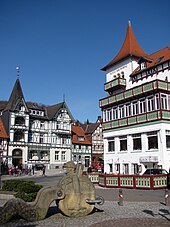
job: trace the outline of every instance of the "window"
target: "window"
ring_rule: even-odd
[[[139,172],[139,168],[138,164],[134,163],[136,164],[132,164],[132,168],[133,174],[138,174]]]
[[[117,108],[113,108],[113,120],[119,119],[118,118],[118,112]]]
[[[157,110],[160,109],[160,105],[159,98],[158,94],[155,96],[156,100],[156,108]]]
[[[110,108],[108,109],[107,110],[107,120],[110,121],[112,120],[112,109]]]
[[[40,143],[43,143],[44,142],[44,138],[43,134],[40,134]]]
[[[65,161],[66,159],[66,152],[64,151],[62,151],[61,158],[62,161]]]
[[[106,122],[107,121],[106,116],[106,110],[103,110],[103,121]]]
[[[14,134],[14,140],[15,142],[20,141],[24,141],[24,133],[21,131],[16,131]]]
[[[65,137],[61,138],[61,143],[64,145],[68,144],[67,143],[67,138],[63,138]]]
[[[25,123],[25,119],[22,117],[16,117],[15,120],[15,124],[18,125],[24,125]]]
[[[144,99],[140,99],[139,101],[140,105],[139,103],[140,107],[140,113],[145,113],[146,111],[146,104],[145,97]]]
[[[149,132],[151,133],[147,133],[148,139],[148,147],[149,151],[151,149],[158,149],[158,143],[157,132]]]
[[[59,159],[59,151],[55,151],[55,161],[58,161]]]
[[[121,72],[121,78],[125,79],[124,78],[124,72]]]
[[[132,116],[131,115],[131,107],[130,103],[127,103],[126,106],[126,117]]]
[[[138,113],[138,101],[136,100],[137,101],[133,101],[132,104],[132,115],[137,115]]]
[[[122,136],[121,138],[120,136],[120,151],[127,151],[127,137],[126,136]]]
[[[82,136],[78,136],[78,141],[84,141],[84,137]]]
[[[76,155],[73,156],[73,161],[77,161]]]
[[[122,105],[120,106],[119,107],[119,118],[124,118],[124,106]]]
[[[120,164],[115,164],[115,169],[116,173],[120,174]]]
[[[40,128],[43,129],[44,129],[44,122],[42,120],[40,123]]]
[[[81,162],[81,155],[78,156],[78,161]]]
[[[34,134],[30,133],[28,135],[28,142],[33,142],[33,135]]]
[[[19,105],[19,110],[21,111],[25,111],[25,109],[24,105],[20,104]]]
[[[136,134],[134,135],[133,136],[133,150],[141,150],[142,149],[141,142],[141,134]]]
[[[167,104],[167,99],[166,95],[162,94],[161,95],[161,101],[162,109],[166,109],[167,110],[168,109]]]
[[[125,174],[129,174],[129,164],[124,164],[123,167],[123,173]]]
[[[155,110],[154,109],[154,96],[150,96],[149,98],[148,96],[148,112]]]
[[[146,62],[143,62],[140,64],[141,70],[145,68],[146,68]]]
[[[111,152],[115,151],[115,141],[113,139],[112,141],[108,141],[108,152]]]
[[[168,129],[166,132],[166,146],[169,150],[170,146],[170,131]]]

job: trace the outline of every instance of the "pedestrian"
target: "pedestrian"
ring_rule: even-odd
[[[32,171],[31,167],[29,167],[28,174],[30,177],[31,175],[31,171]]]
[[[42,176],[45,176],[45,166],[43,166],[42,173],[43,171]]]
[[[36,165],[33,165],[32,168],[32,173],[34,176],[35,166]]]

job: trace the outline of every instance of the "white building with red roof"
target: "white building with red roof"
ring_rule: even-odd
[[[168,171],[170,167],[170,47],[166,47],[150,55],[144,52],[138,43],[134,35],[131,24],[129,21],[124,42],[118,54],[104,67],[102,69],[106,74],[106,83],[104,84],[104,88],[107,93],[107,96],[99,101],[103,116],[104,155],[104,171],[108,173],[113,172],[128,174],[134,174],[143,173],[146,168],[163,168]]]
[[[72,125],[72,160],[76,163],[82,163],[85,167],[87,169],[91,163],[91,150],[92,145],[91,142],[85,134],[85,133],[82,127],[78,125]]]

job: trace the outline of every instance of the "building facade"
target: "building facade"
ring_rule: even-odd
[[[103,165],[103,156],[104,152],[103,137],[102,125],[102,121],[101,117],[98,117],[96,123],[89,123],[81,124],[81,126],[83,129],[85,133],[85,134],[91,142],[92,146],[92,151],[91,164],[95,166],[96,165],[98,164]]]
[[[76,163],[80,163],[84,165],[85,169],[87,169],[91,163],[91,143],[90,141],[85,134],[85,133],[82,127],[78,125],[72,125],[72,160]]]
[[[107,96],[99,101],[103,116],[104,155],[104,171],[108,173],[113,172],[117,172],[121,174],[134,174],[143,173],[146,168],[163,168],[169,171],[170,165],[170,48],[168,47],[162,49],[154,53],[149,55],[145,53],[138,43],[133,33],[131,23],[129,22],[124,42],[118,54],[104,67],[102,69],[106,74],[106,82],[104,86]]]
[[[7,164],[8,148],[9,138],[4,127],[1,117],[0,119],[0,175],[4,173],[6,174],[8,172],[7,168]]]
[[[37,163],[41,163],[45,164],[47,168],[61,168],[64,163],[71,160],[71,124],[74,119],[70,111],[65,102],[62,102],[51,106],[47,106],[40,104],[25,101],[21,86],[19,79],[17,79],[12,91],[11,95],[8,101],[0,101],[0,106],[1,116],[6,130],[8,134],[10,139],[8,149],[8,165],[10,166],[14,165],[15,166],[35,165]]]

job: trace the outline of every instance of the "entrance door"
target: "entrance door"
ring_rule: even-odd
[[[12,163],[15,167],[18,166],[22,165],[22,150],[20,149],[14,149],[12,152]]]

